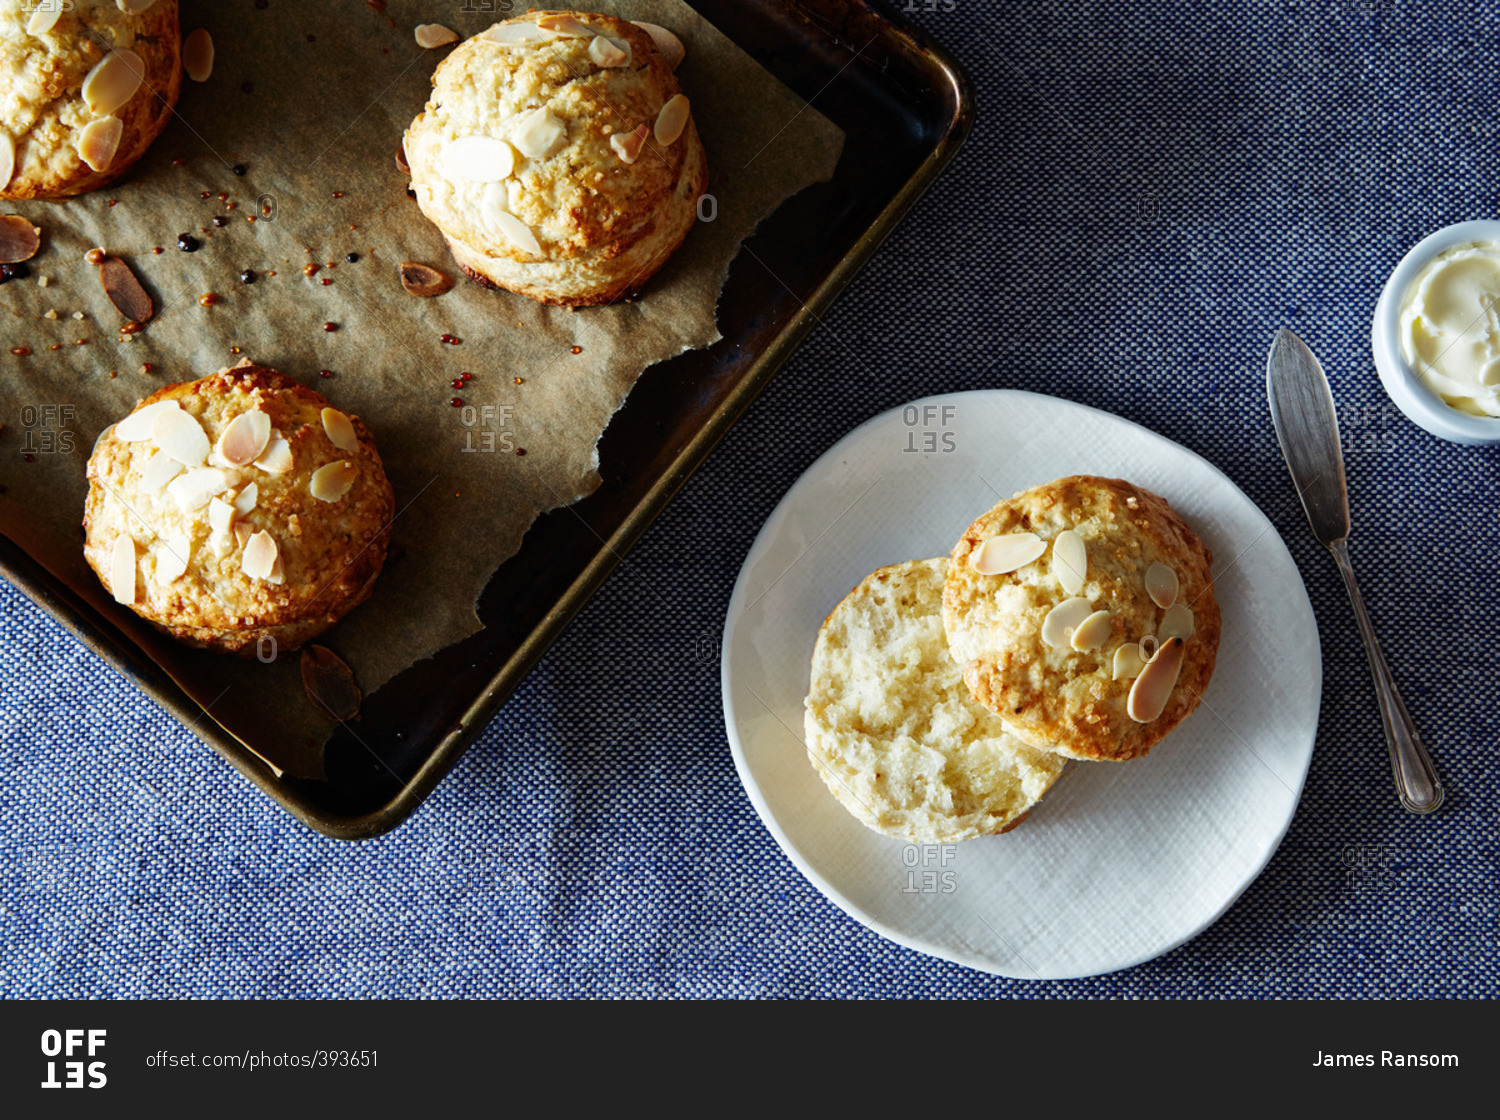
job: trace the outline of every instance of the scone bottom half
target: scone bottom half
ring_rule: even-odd
[[[1163,498],[1122,480],[1073,475],[1017,494],[977,520],[955,546],[944,592],[944,622],[951,650],[976,701],[1001,717],[1026,742],[1069,758],[1122,762],[1144,756],[1195,709],[1214,672],[1222,622],[1213,589],[1210,551]]]
[[[386,555],[394,509],[393,493],[369,430],[359,417],[342,411],[288,376],[247,362],[202,379],[164,387],[99,436],[89,460],[84,526],[86,559],[115,600],[176,639],[201,648],[263,658],[296,648],[321,633],[370,596]]]
[[[699,200],[708,185],[707,159],[688,102],[671,72],[684,53],[679,39],[663,29],[585,11],[533,12],[495,25],[461,44],[436,68],[432,98],[404,135],[403,147],[417,204],[442,233],[463,274],[485,287],[508,290],[546,304],[581,308],[635,297],[672,256],[697,220]]]
[[[170,119],[182,84],[182,49],[176,0],[130,0],[130,4],[102,0],[72,0],[66,3],[13,3],[0,17],[0,98],[9,105],[0,126],[0,200],[63,199],[107,186],[123,176],[145,152]]]

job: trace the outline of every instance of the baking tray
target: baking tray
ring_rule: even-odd
[[[326,782],[280,776],[203,711],[133,641],[7,538],[0,536],[0,573],[178,718],[297,818],[323,834],[352,840],[380,835],[406,819],[453,766],[572,618],[782,365],[960,146],[973,120],[973,100],[967,79],[948,55],[913,28],[860,0],[698,0],[693,8],[847,133],[844,153],[832,180],[805,190],[780,207],[747,242],[731,269],[718,309],[722,341],[707,349],[689,352],[646,370],[599,443],[603,485],[586,500],[539,517],[518,552],[497,570],[476,607],[485,629],[403,672],[364,699],[358,739],[341,726],[326,744]]]

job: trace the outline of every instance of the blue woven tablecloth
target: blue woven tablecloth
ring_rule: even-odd
[[[953,50],[978,89],[979,121],[962,154],[425,805],[393,835],[357,846],[325,839],[299,825],[13,589],[0,583],[0,991],[5,996],[1277,996],[1493,996],[1496,991],[1496,604],[1498,451],[1446,445],[1414,428],[1384,398],[1369,358],[1369,317],[1385,275],[1410,245],[1439,226],[1500,211],[1500,6],[1365,0],[1306,4],[914,1],[910,16]],[[1271,865],[1214,927],[1169,955],[1125,973],[1070,983],[1000,981],[894,946],[842,915],[783,858],[741,791],[724,738],[715,647],[737,568],[764,518],[801,471],[837,438],[874,413],[923,394],[987,387],[1022,387],[1106,408],[1184,443],[1222,468],[1272,517],[1302,569],[1322,629],[1325,681],[1320,736],[1299,813]],[[1271,432],[1263,390],[1265,350],[1279,325],[1295,328],[1323,359],[1341,412],[1355,523],[1352,552],[1390,661],[1451,792],[1433,819],[1408,818],[1396,805],[1365,660],[1334,566],[1311,540]]]

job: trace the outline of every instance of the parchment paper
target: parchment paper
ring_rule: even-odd
[[[715,341],[717,296],[741,240],[788,196],[833,174],[843,135],[684,4],[669,0],[599,1],[590,8],[668,26],[687,44],[679,74],[709,156],[711,196],[683,247],[634,303],[572,312],[481,289],[457,272],[440,237],[409,198],[394,160],[403,130],[426,102],[432,71],[451,47],[422,52],[412,37],[415,24],[440,21],[466,37],[521,8],[499,0],[459,5],[392,1],[382,14],[360,0],[317,3],[184,3],[183,32],[206,26],[217,44],[216,68],[206,84],[185,81],[178,116],[123,184],[67,203],[0,204],[43,227],[43,249],[30,263],[32,277],[0,286],[4,407],[0,446],[0,529],[128,630],[214,718],[286,773],[319,776],[321,745],[334,725],[304,697],[294,654],[249,662],[186,649],[164,639],[109,599],[81,558],[86,458],[98,433],[162,385],[201,377],[245,358],[282,370],[367,420],[397,494],[391,556],[373,597],[321,639],[349,662],[367,694],[409,665],[479,630],[475,599],[539,513],[584,497],[598,486],[597,439],[645,366]],[[132,342],[120,343],[121,316],[108,302],[84,253],[96,244],[128,260],[157,302],[157,317]],[[402,259],[426,262],[456,278],[452,292],[423,301],[400,288],[397,265]],[[196,253],[177,249],[182,232],[202,241]],[[237,279],[248,268],[261,273],[251,285]]]

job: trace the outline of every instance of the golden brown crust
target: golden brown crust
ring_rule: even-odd
[[[370,432],[358,417],[347,414],[359,446],[354,452],[334,446],[321,420],[327,399],[276,371],[256,365],[242,365],[197,381],[167,386],[142,401],[136,411],[161,401],[172,401],[199,422],[213,445],[232,418],[256,407],[270,416],[273,428],[286,439],[295,466],[278,475],[253,466],[231,470],[231,491],[241,492],[254,481],[259,497],[251,511],[235,519],[252,532],[266,531],[277,543],[285,573],[279,585],[243,572],[244,542],[212,532],[204,509],[185,514],[162,489],[145,484],[142,471],[158,452],[150,440],[125,441],[108,428],[97,442],[88,464],[89,490],[84,519],[86,559],[109,589],[111,556],[117,537],[128,532],[140,557],[133,611],[177,639],[205,648],[251,655],[269,638],[282,650],[293,649],[325,630],[370,595],[385,558],[394,508],[393,495]],[[309,488],[314,471],[335,461],[352,463],[358,475],[348,492],[331,504],[313,496]],[[188,571],[174,580],[159,578],[156,570],[170,541],[179,534],[191,544]]]
[[[997,505],[971,525],[955,547],[944,592],[944,620],[951,649],[976,700],[1003,718],[1024,741],[1072,758],[1119,761],[1142,757],[1195,709],[1213,673],[1222,624],[1212,585],[1211,553],[1162,497],[1121,480],[1076,475],[1025,491]],[[1113,655],[1120,646],[1156,633],[1164,614],[1145,591],[1144,575],[1154,561],[1172,567],[1180,583],[1178,599],[1193,611],[1193,628],[1178,681],[1161,716],[1144,724],[1131,719],[1126,706],[1133,679],[1113,680]],[[1096,608],[1111,610],[1109,638],[1095,650],[1049,647],[1039,637],[1043,621],[1051,609],[1070,596],[1050,573],[1051,542],[1067,528],[1083,536],[1087,549],[1087,581],[1081,594]],[[971,567],[973,555],[989,537],[1032,531],[1050,544],[1047,553],[1013,573],[982,575]]]
[[[481,33],[457,47],[433,74],[434,94],[405,135],[404,145],[419,206],[442,231],[459,266],[471,279],[553,305],[580,306],[604,303],[635,294],[672,254],[696,221],[698,199],[707,187],[707,158],[692,120],[672,143],[659,145],[652,134],[636,159],[627,163],[614,144],[641,125],[652,126],[663,106],[682,91],[648,33],[625,20],[583,12],[533,12],[495,27],[527,26],[546,16],[565,16],[584,23],[601,35],[562,36],[537,44],[504,47]],[[482,183],[456,176],[444,153],[455,141],[480,136],[511,141],[515,169],[501,181]],[[522,120],[544,109],[561,128],[554,148],[528,156],[517,141]],[[590,57],[590,44],[600,37],[628,47],[630,62],[618,67],[601,66]],[[535,238],[540,252],[523,246],[500,226],[499,210],[517,219]]]
[[[31,4],[9,4],[0,15],[0,127],[15,147],[14,171],[8,182],[0,184],[0,200],[69,198],[107,185],[126,174],[168,123],[178,98],[182,77],[177,0],[160,0],[144,13],[129,17],[111,0],[76,0],[49,32],[39,36],[27,33]],[[79,133],[95,117],[84,103],[80,91],[85,78],[109,50],[118,46],[134,51],[146,65],[145,80],[130,100],[111,114],[122,121],[123,130],[117,153],[109,166],[97,172],[78,156]]]

